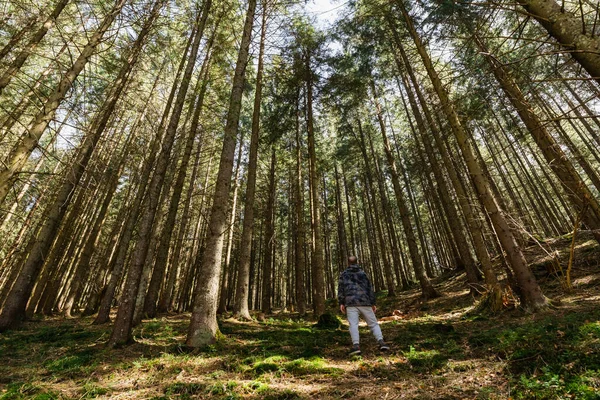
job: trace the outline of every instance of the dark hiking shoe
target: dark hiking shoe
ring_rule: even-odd
[[[378,341],[379,349],[382,351],[388,351],[390,349],[388,345],[385,343],[383,339],[382,339]]]
[[[348,355],[352,356],[356,355],[360,355],[361,353],[360,347],[359,344],[353,344],[353,345],[348,353]]]

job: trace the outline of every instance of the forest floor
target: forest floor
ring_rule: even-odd
[[[110,326],[92,326],[92,318],[72,319],[48,318],[25,323],[21,329],[0,334],[0,399],[35,398],[39,399],[70,398],[171,399],[394,399],[600,399],[600,247],[583,231],[576,242],[572,275],[573,291],[565,291],[561,274],[549,273],[552,257],[535,245],[527,248],[527,256],[546,294],[558,306],[545,312],[529,314],[514,306],[493,317],[475,313],[473,298],[465,288],[464,274],[436,278],[436,287],[444,294],[441,298],[420,302],[418,288],[406,291],[391,299],[380,293],[378,316],[388,320],[381,323],[385,338],[391,346],[390,352],[381,353],[366,327],[361,328],[363,356],[347,357],[349,338],[346,325],[336,329],[319,329],[310,321],[288,313],[269,314],[263,322],[241,322],[226,318],[219,322],[223,337],[215,344],[192,354],[182,349],[190,314],[166,316],[143,322],[135,331],[136,344],[119,349],[107,349],[104,344],[110,335]],[[569,236],[543,243],[546,249],[556,250],[562,268],[566,270],[571,242]],[[390,317],[395,309],[401,311],[401,317]]]

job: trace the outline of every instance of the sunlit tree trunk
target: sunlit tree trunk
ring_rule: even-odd
[[[262,19],[255,92],[251,131],[250,146],[248,160],[248,168],[244,206],[244,216],[240,246],[240,251],[234,307],[233,311],[235,316],[240,319],[251,319],[249,312],[249,291],[251,256],[253,236],[254,232],[254,214],[258,155],[258,151],[260,132],[260,112],[262,96],[263,64],[267,23],[267,13],[263,6]]]
[[[528,15],[536,19],[546,30],[549,34],[553,37],[564,47],[571,52],[573,57],[589,74],[594,79],[600,84],[600,37],[585,32],[585,28],[581,20],[571,13],[566,11],[559,3],[554,0],[518,0],[518,3],[527,11]]]
[[[7,56],[18,44],[23,38],[28,31],[33,27],[36,22],[37,18],[30,18],[27,23],[22,26],[21,29],[13,34],[10,39],[2,49],[0,49],[0,60]]]
[[[345,269],[349,255],[348,250],[348,245],[346,235],[345,220],[343,207],[341,194],[339,174],[337,164],[334,164],[335,190],[336,219],[338,235],[338,243],[339,247],[338,252],[339,254],[338,267],[340,273]]]
[[[218,289],[222,257],[222,251],[228,216],[228,206],[231,182],[238,130],[245,75],[256,5],[256,0],[249,0],[240,46],[238,54],[224,133],[223,144],[208,226],[205,249],[202,255],[202,273],[199,277],[195,287],[195,298],[186,343],[189,347],[198,347],[214,342],[218,331],[218,326],[216,318],[216,311],[218,304]]]
[[[38,77],[35,82],[29,85],[27,92],[24,93],[19,101],[19,103],[10,110],[4,109],[6,116],[0,124],[0,140],[4,139],[3,134],[7,135],[14,127],[35,98],[41,85],[42,86],[50,73],[54,71],[55,67],[53,64],[49,64],[45,69]],[[56,59],[60,59],[63,53],[68,49],[68,45],[64,44],[54,57]],[[69,118],[65,117],[59,129],[62,129],[62,127]],[[65,115],[69,116],[72,114],[73,110],[69,109]],[[0,154],[5,157],[9,150],[8,148],[7,150],[0,153]]]

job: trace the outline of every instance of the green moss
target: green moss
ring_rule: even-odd
[[[432,372],[446,365],[448,359],[442,354],[436,350],[432,350],[418,351],[413,347],[411,345],[409,352],[405,352],[404,354],[407,359],[412,367],[418,371],[427,372]]]
[[[94,384],[92,383],[88,383],[83,386],[83,387],[81,391],[82,393],[82,397],[80,398],[93,398],[107,394],[109,391],[108,389]]]
[[[75,354],[64,356],[57,359],[46,362],[44,365],[49,372],[54,373],[71,373],[84,372],[84,367],[91,366],[93,358],[93,352],[90,350],[86,350]]]
[[[60,397],[54,392],[45,390],[41,387],[28,383],[15,383],[8,385],[4,393],[0,394],[0,400],[8,400],[27,399],[44,400],[57,399]]]
[[[538,374],[529,376],[524,374],[519,377],[518,383],[513,390],[516,399],[528,399],[532,398],[539,399],[553,399],[570,398],[595,400],[600,399],[600,387],[593,387],[590,380],[580,376],[575,376],[567,377],[561,374],[556,373],[547,368],[543,368],[541,374]]]
[[[264,400],[293,400],[302,399],[302,396],[298,394],[298,393],[294,391],[289,389],[286,389],[282,391],[276,391],[269,393],[265,393],[263,399]]]
[[[340,328],[342,324],[340,318],[336,315],[330,312],[326,312],[320,316],[316,325],[314,326],[320,329],[336,329]]]
[[[164,389],[164,393],[167,395],[175,395],[173,394],[182,395],[193,395],[202,392],[206,389],[206,385],[202,383],[187,383],[177,382],[171,384]]]

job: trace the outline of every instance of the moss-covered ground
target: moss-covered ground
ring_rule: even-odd
[[[26,322],[20,329],[0,334],[0,399],[82,399],[86,398],[203,399],[558,399],[600,399],[600,251],[593,241],[581,239],[573,272],[574,290],[564,291],[561,275],[536,271],[545,291],[558,306],[545,312],[530,315],[517,308],[507,310],[494,317],[473,312],[473,300],[464,285],[464,275],[446,276],[436,285],[445,296],[423,303],[416,288],[389,299],[380,293],[378,316],[390,316],[394,310],[401,310],[401,316],[382,322],[382,330],[392,350],[382,354],[365,326],[361,328],[363,356],[347,357],[349,337],[345,325],[338,329],[317,328],[314,321],[289,313],[277,313],[260,322],[242,322],[226,318],[220,321],[222,337],[213,345],[192,353],[182,348],[190,314],[170,315],[143,322],[135,331],[136,344],[118,349],[105,348],[111,326],[92,326],[90,318],[64,320],[51,318]],[[530,260],[546,257],[531,251]]]

